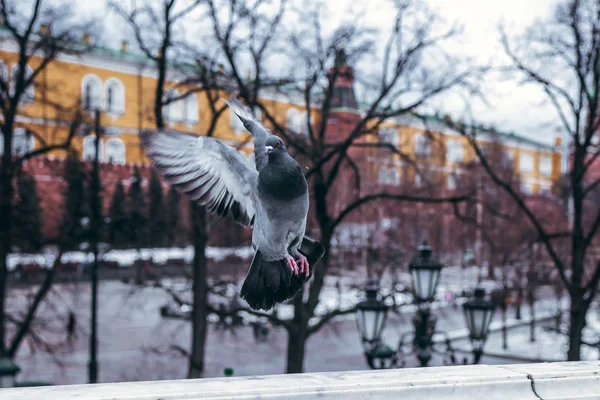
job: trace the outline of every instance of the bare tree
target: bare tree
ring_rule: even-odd
[[[538,239],[547,252],[571,298],[568,360],[579,360],[582,334],[589,308],[596,295],[600,278],[600,263],[591,259],[590,254],[600,226],[600,212],[593,200],[593,192],[600,184],[600,180],[593,173],[595,162],[600,155],[597,138],[600,119],[598,114],[600,95],[600,4],[592,0],[568,0],[558,4],[552,17],[547,20],[536,22],[522,36],[511,38],[501,27],[501,42],[512,63],[507,69],[521,78],[521,83],[536,86],[542,91],[555,110],[568,142],[570,161],[567,183],[564,189],[570,203],[568,212],[569,226],[564,229],[558,229],[544,221],[545,212],[536,208],[500,175],[496,173],[477,141],[478,130],[471,125],[455,123],[450,124],[468,140],[483,168],[497,186],[503,189],[525,214],[537,233]],[[566,239],[570,249],[568,256],[561,251]]]
[[[18,334],[8,344],[5,327],[6,319],[5,308],[7,269],[7,260],[11,247],[11,217],[13,209],[13,179],[17,170],[21,167],[24,161],[51,151],[69,148],[73,136],[78,132],[79,124],[82,119],[78,102],[70,106],[53,103],[51,92],[58,89],[42,78],[49,65],[54,62],[59,54],[81,54],[89,48],[79,42],[85,24],[82,20],[76,21],[72,14],[70,5],[59,6],[43,0],[35,0],[27,10],[16,2],[2,0],[0,4],[0,17],[12,43],[16,46],[16,64],[9,70],[5,68],[0,76],[0,111],[3,117],[0,123],[1,139],[3,140],[0,167],[0,355],[14,356],[19,346],[27,332],[38,306],[48,290],[52,281],[53,269],[49,271],[46,281],[41,287],[25,318],[20,323]],[[39,125],[25,125],[22,118],[26,113],[26,107],[32,103],[46,107],[56,116],[54,126],[58,128],[66,123],[71,125],[64,141],[50,143],[46,141],[48,137]],[[22,126],[27,126],[27,142],[34,138],[37,143],[36,148],[20,147],[15,136],[15,129]],[[93,27],[89,23],[86,29]]]
[[[201,1],[166,0],[162,2],[159,7],[148,5],[136,7],[135,2],[131,3],[129,9],[125,9],[121,2],[109,2],[110,7],[125,19],[135,35],[138,46],[151,61],[157,75],[153,108],[153,114],[157,128],[165,129],[164,108],[189,96],[200,96],[203,104],[207,104],[209,111],[208,125],[202,134],[213,137],[217,127],[217,123],[227,107],[220,99],[225,92],[228,81],[210,49],[186,42],[184,38],[175,38],[175,25],[190,22],[188,17],[200,6]],[[194,251],[192,274],[193,285],[191,350],[189,354],[188,378],[197,378],[202,376],[204,369],[204,356],[207,328],[207,301],[208,297],[206,248],[208,240],[207,214],[205,208],[191,202],[192,232]],[[178,89],[179,94],[175,96],[164,95],[168,89]]]
[[[285,139],[287,145],[306,168],[312,199],[312,228],[316,228],[327,252],[316,269],[307,296],[298,295],[293,300],[295,317],[290,321],[276,321],[288,330],[287,373],[303,372],[306,340],[336,316],[354,312],[354,308],[333,310],[312,323],[330,263],[329,251],[336,230],[345,220],[354,217],[362,206],[376,200],[439,203],[465,201],[467,194],[447,196],[425,191],[420,194],[391,189],[375,192],[367,183],[371,177],[366,176],[368,157],[383,153],[400,155],[408,162],[411,157],[400,152],[396,146],[369,140],[388,119],[407,115],[436,96],[458,87],[473,89],[472,79],[479,71],[467,68],[459,60],[444,53],[438,46],[458,33],[456,28],[439,29],[438,18],[418,3],[409,1],[398,2],[392,22],[392,31],[387,39],[375,31],[361,28],[356,22],[342,23],[329,36],[322,30],[323,16],[318,9],[298,11],[296,29],[286,32],[281,24],[285,17],[286,0],[264,8],[261,1],[250,4],[245,2],[208,0],[209,14],[213,24],[214,36],[222,50],[228,72],[235,80],[240,97],[249,105],[261,109],[267,126]],[[370,54],[379,62],[380,68],[356,79],[364,85],[368,94],[366,105],[359,107],[353,93],[340,94],[338,82],[349,79],[352,73],[349,66],[368,57],[375,43],[385,43],[380,55]],[[261,96],[267,91],[278,92],[281,97],[295,93],[307,117],[297,129],[282,121],[271,102]],[[339,113],[341,97],[351,96],[348,103],[355,111],[348,113]],[[335,137],[332,120],[346,127],[344,137]],[[435,64],[423,61],[432,51],[440,56]],[[342,198],[339,193],[348,193],[344,204],[334,204]],[[242,72],[250,70],[248,77]],[[281,54],[289,55],[287,61]]]

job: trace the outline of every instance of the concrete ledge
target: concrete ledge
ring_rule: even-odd
[[[206,379],[98,384],[6,389],[0,391],[1,400],[123,400],[142,399],[146,400],[219,399],[327,399],[401,399],[405,400],[420,399],[447,399],[458,400],[481,399],[489,400],[552,399],[600,399],[600,361],[594,362],[571,362],[493,366],[481,365],[350,372],[318,373]]]

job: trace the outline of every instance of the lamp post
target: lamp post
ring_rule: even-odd
[[[442,267],[441,263],[436,260],[432,257],[433,249],[425,240],[417,249],[417,255],[411,261],[409,265],[409,269],[412,279],[414,300],[418,307],[417,311],[413,319],[414,331],[413,346],[422,367],[427,366],[432,356],[433,336],[437,320],[435,316],[431,315],[430,310],[431,303],[434,299]]]
[[[4,357],[0,359],[0,388],[8,388],[15,387],[15,377],[17,373],[21,370],[14,362],[10,357]]]
[[[372,369],[383,369],[395,367],[401,356],[400,365],[404,366],[403,357],[408,354],[414,354],[423,368],[428,365],[434,352],[440,353],[449,358],[449,363],[457,363],[450,337],[445,332],[436,330],[436,317],[431,314],[431,304],[434,299],[442,267],[441,263],[432,257],[433,248],[425,241],[417,249],[417,255],[410,261],[409,270],[412,278],[414,302],[417,306],[413,321],[414,331],[401,334],[397,351],[381,341],[381,337],[387,318],[388,308],[379,294],[378,287],[371,282],[365,289],[366,299],[357,305],[357,324],[367,362]],[[474,363],[478,363],[483,355],[483,348],[488,336],[490,323],[497,305],[486,297],[485,291],[481,288],[476,288],[472,298],[463,305],[464,315],[473,349]],[[434,336],[441,336],[441,340],[433,340]]]
[[[91,192],[91,245],[93,253],[93,262],[91,270],[91,328],[89,353],[88,376],[89,383],[98,383],[97,345],[98,343],[97,336],[97,301],[98,279],[99,245],[101,224],[100,186],[101,186],[99,170],[99,150],[101,142],[102,129],[100,123],[101,112],[98,108],[94,113],[95,119],[95,131],[96,135],[95,148],[95,154],[92,167]]]
[[[413,286],[413,293],[416,304],[428,307],[434,299],[435,294],[439,280],[440,272],[442,268],[441,263],[432,257],[433,249],[425,240],[422,245],[418,246],[417,251],[417,255],[411,261],[409,265],[409,271],[411,275]]]
[[[381,336],[387,319],[388,307],[379,297],[378,287],[374,283],[370,283],[365,287],[366,299],[357,305],[356,320],[365,356],[370,367],[374,369],[381,369],[390,368],[395,364],[396,356],[396,351],[389,346],[381,342]]]
[[[490,324],[496,307],[494,302],[486,298],[484,289],[480,288],[476,288],[473,296],[470,300],[463,304],[463,309],[466,323],[469,333],[469,338],[472,345],[475,365],[479,362],[483,353],[483,348],[488,337]]]

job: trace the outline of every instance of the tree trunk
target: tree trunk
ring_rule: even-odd
[[[11,138],[5,133],[7,128],[0,132],[0,134],[4,134],[4,155],[0,157],[0,255],[0,357],[6,356],[5,318],[6,283],[8,274],[7,263],[11,245],[10,237],[11,225],[13,189],[12,185],[13,169],[13,164],[11,158]]]
[[[305,328],[306,324],[303,323],[299,324],[294,323],[288,334],[287,364],[286,373],[300,373],[304,372],[304,363],[305,349],[307,337]]]
[[[202,377],[204,369],[204,364],[205,346],[207,331],[207,315],[206,311],[207,291],[207,284],[206,257],[205,252],[207,241],[206,211],[204,207],[192,203],[193,223],[194,258],[193,265],[193,299],[192,318],[191,353],[189,363],[188,378],[198,378]]]
[[[507,335],[507,320],[506,316],[507,307],[503,305],[502,310],[502,348],[506,350],[507,348],[508,350]]]
[[[304,360],[306,343],[308,336],[307,334],[308,320],[306,312],[306,305],[303,301],[303,291],[301,291],[293,298],[294,312],[294,316],[291,325],[288,329],[288,336],[287,359],[286,373],[302,373],[304,370]]]
[[[572,293],[571,298],[570,315],[569,338],[569,347],[567,355],[569,361],[579,361],[581,358],[581,353],[582,331],[585,326],[586,322],[587,307],[579,290],[577,293]]]
[[[529,302],[530,310],[530,342],[535,342],[535,303],[533,300]]]

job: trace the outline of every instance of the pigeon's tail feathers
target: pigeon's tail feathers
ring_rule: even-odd
[[[257,310],[270,310],[275,304],[280,303],[292,298],[302,287],[306,277],[302,274],[294,275],[288,266],[285,259],[273,261],[266,260],[258,250],[253,259],[249,270],[241,289],[241,298],[245,300],[252,309]]]

